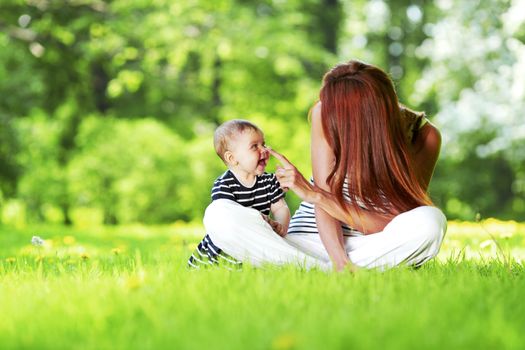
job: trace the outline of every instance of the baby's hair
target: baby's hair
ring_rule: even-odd
[[[228,150],[230,141],[237,135],[240,134],[246,130],[252,130],[259,133],[263,134],[260,128],[259,128],[254,124],[246,120],[239,119],[235,119],[226,122],[222,124],[215,130],[214,137],[214,144],[215,150],[218,156],[226,163],[224,156],[225,152]]]

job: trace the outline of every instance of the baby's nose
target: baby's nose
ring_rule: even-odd
[[[269,153],[268,149],[264,146],[259,146],[259,150],[262,155],[267,155]]]

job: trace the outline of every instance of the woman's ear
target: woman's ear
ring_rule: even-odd
[[[224,154],[224,159],[228,166],[234,166],[238,164],[238,163],[235,159],[234,154],[230,151],[226,151]]]

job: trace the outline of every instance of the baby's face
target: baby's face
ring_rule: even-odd
[[[264,173],[269,157],[269,153],[265,146],[264,135],[261,133],[251,129],[247,129],[240,134],[236,136],[232,143],[232,152],[237,163],[238,170],[245,172],[252,175],[259,175]]]

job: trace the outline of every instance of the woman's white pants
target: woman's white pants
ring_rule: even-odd
[[[277,235],[257,210],[245,207],[233,201],[223,199],[214,201],[207,207],[204,217],[204,224],[206,231],[217,246],[236,259],[257,266],[264,264],[298,264],[306,268],[316,267],[327,270],[331,268],[331,262],[318,234],[291,234],[283,238]],[[404,263],[409,265],[418,266],[437,255],[446,231],[446,218],[438,208],[427,206],[422,206],[396,216],[381,232],[365,235],[344,236],[345,247],[351,261],[359,267],[384,269]]]

